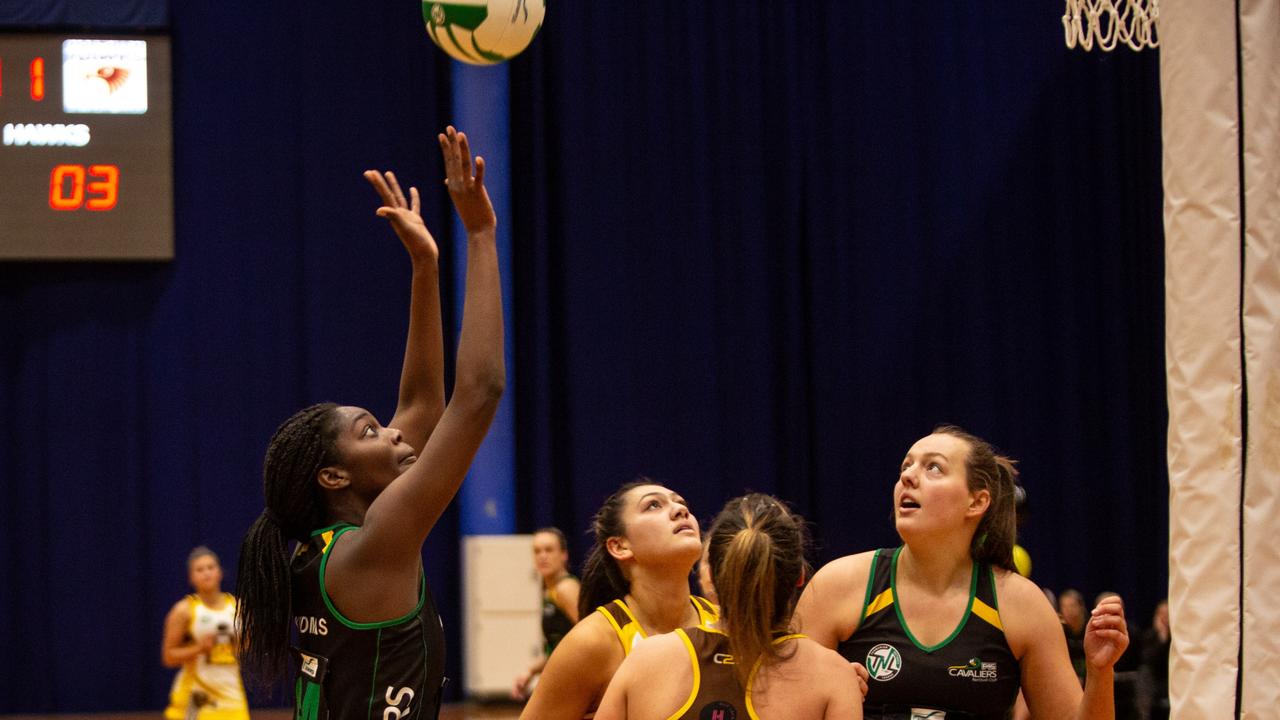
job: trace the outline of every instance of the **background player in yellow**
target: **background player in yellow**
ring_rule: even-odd
[[[162,646],[162,661],[166,667],[180,668],[172,687],[165,717],[170,720],[247,720],[249,712],[235,651],[237,632],[235,623],[236,597],[221,590],[222,571],[217,555],[207,547],[199,546],[191,551],[188,560],[189,581],[195,592],[178,601],[166,616]]]

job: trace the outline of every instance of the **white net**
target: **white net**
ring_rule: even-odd
[[[1135,50],[1158,47],[1158,39],[1156,34],[1160,0],[1066,0],[1066,11],[1063,17],[1066,46],[1073,49],[1078,44],[1086,51],[1092,50],[1095,44],[1103,51],[1111,51],[1119,44],[1123,44]]]

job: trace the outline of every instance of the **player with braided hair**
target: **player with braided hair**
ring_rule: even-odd
[[[444,678],[444,635],[422,570],[421,549],[427,536],[456,493],[491,422],[504,388],[503,331],[494,212],[484,185],[484,159],[472,157],[466,136],[450,127],[438,137],[446,170],[448,191],[467,234],[467,265],[463,321],[458,343],[453,394],[445,405],[437,248],[420,215],[417,189],[406,199],[392,173],[365,172],[384,204],[376,213],[387,220],[408,251],[413,267],[409,328],[397,410],[385,427],[364,408],[326,403],[306,407],[285,421],[274,434],[264,461],[265,510],[249,530],[241,547],[238,588],[242,663],[252,677],[269,684],[292,668],[297,674],[294,695],[296,719],[307,720],[323,717],[436,717]],[[290,540],[299,543],[291,559],[286,550]],[[297,636],[296,652],[290,649],[290,635]]]

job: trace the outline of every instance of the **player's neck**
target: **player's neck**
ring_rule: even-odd
[[[696,624],[695,612],[689,598],[689,590],[687,578],[683,576],[667,578],[653,575],[638,574],[632,580],[626,602],[648,635],[670,632],[678,628]]]
[[[225,601],[225,596],[220,588],[214,590],[197,592],[197,596],[203,604],[211,609],[216,610],[221,609]]]
[[[940,594],[959,586],[969,587],[972,574],[972,560],[969,555],[967,546],[954,543],[930,543],[922,547],[909,545],[904,547],[897,560],[897,579],[899,583],[906,582],[932,592]]]

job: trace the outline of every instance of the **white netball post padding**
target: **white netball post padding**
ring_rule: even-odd
[[[1243,173],[1245,180],[1245,283],[1243,297],[1244,352],[1247,400],[1244,511],[1245,519],[1243,633],[1244,639],[1241,717],[1249,720],[1280,717],[1280,542],[1280,399],[1280,71],[1280,4],[1273,0],[1240,0],[1241,74],[1243,78]]]
[[[541,581],[533,565],[533,535],[470,535],[463,538],[464,679],[466,695],[472,698],[485,699],[509,697],[515,678],[542,654],[541,615],[542,592]]]
[[[1174,720],[1211,720],[1230,716],[1234,712],[1240,652],[1242,425],[1242,383],[1240,323],[1241,254],[1240,190],[1235,18],[1229,3],[1179,3],[1167,6],[1161,18],[1160,64],[1163,117],[1166,271],[1166,359],[1169,414],[1168,453],[1170,492],[1169,602],[1172,634],[1169,685]]]

